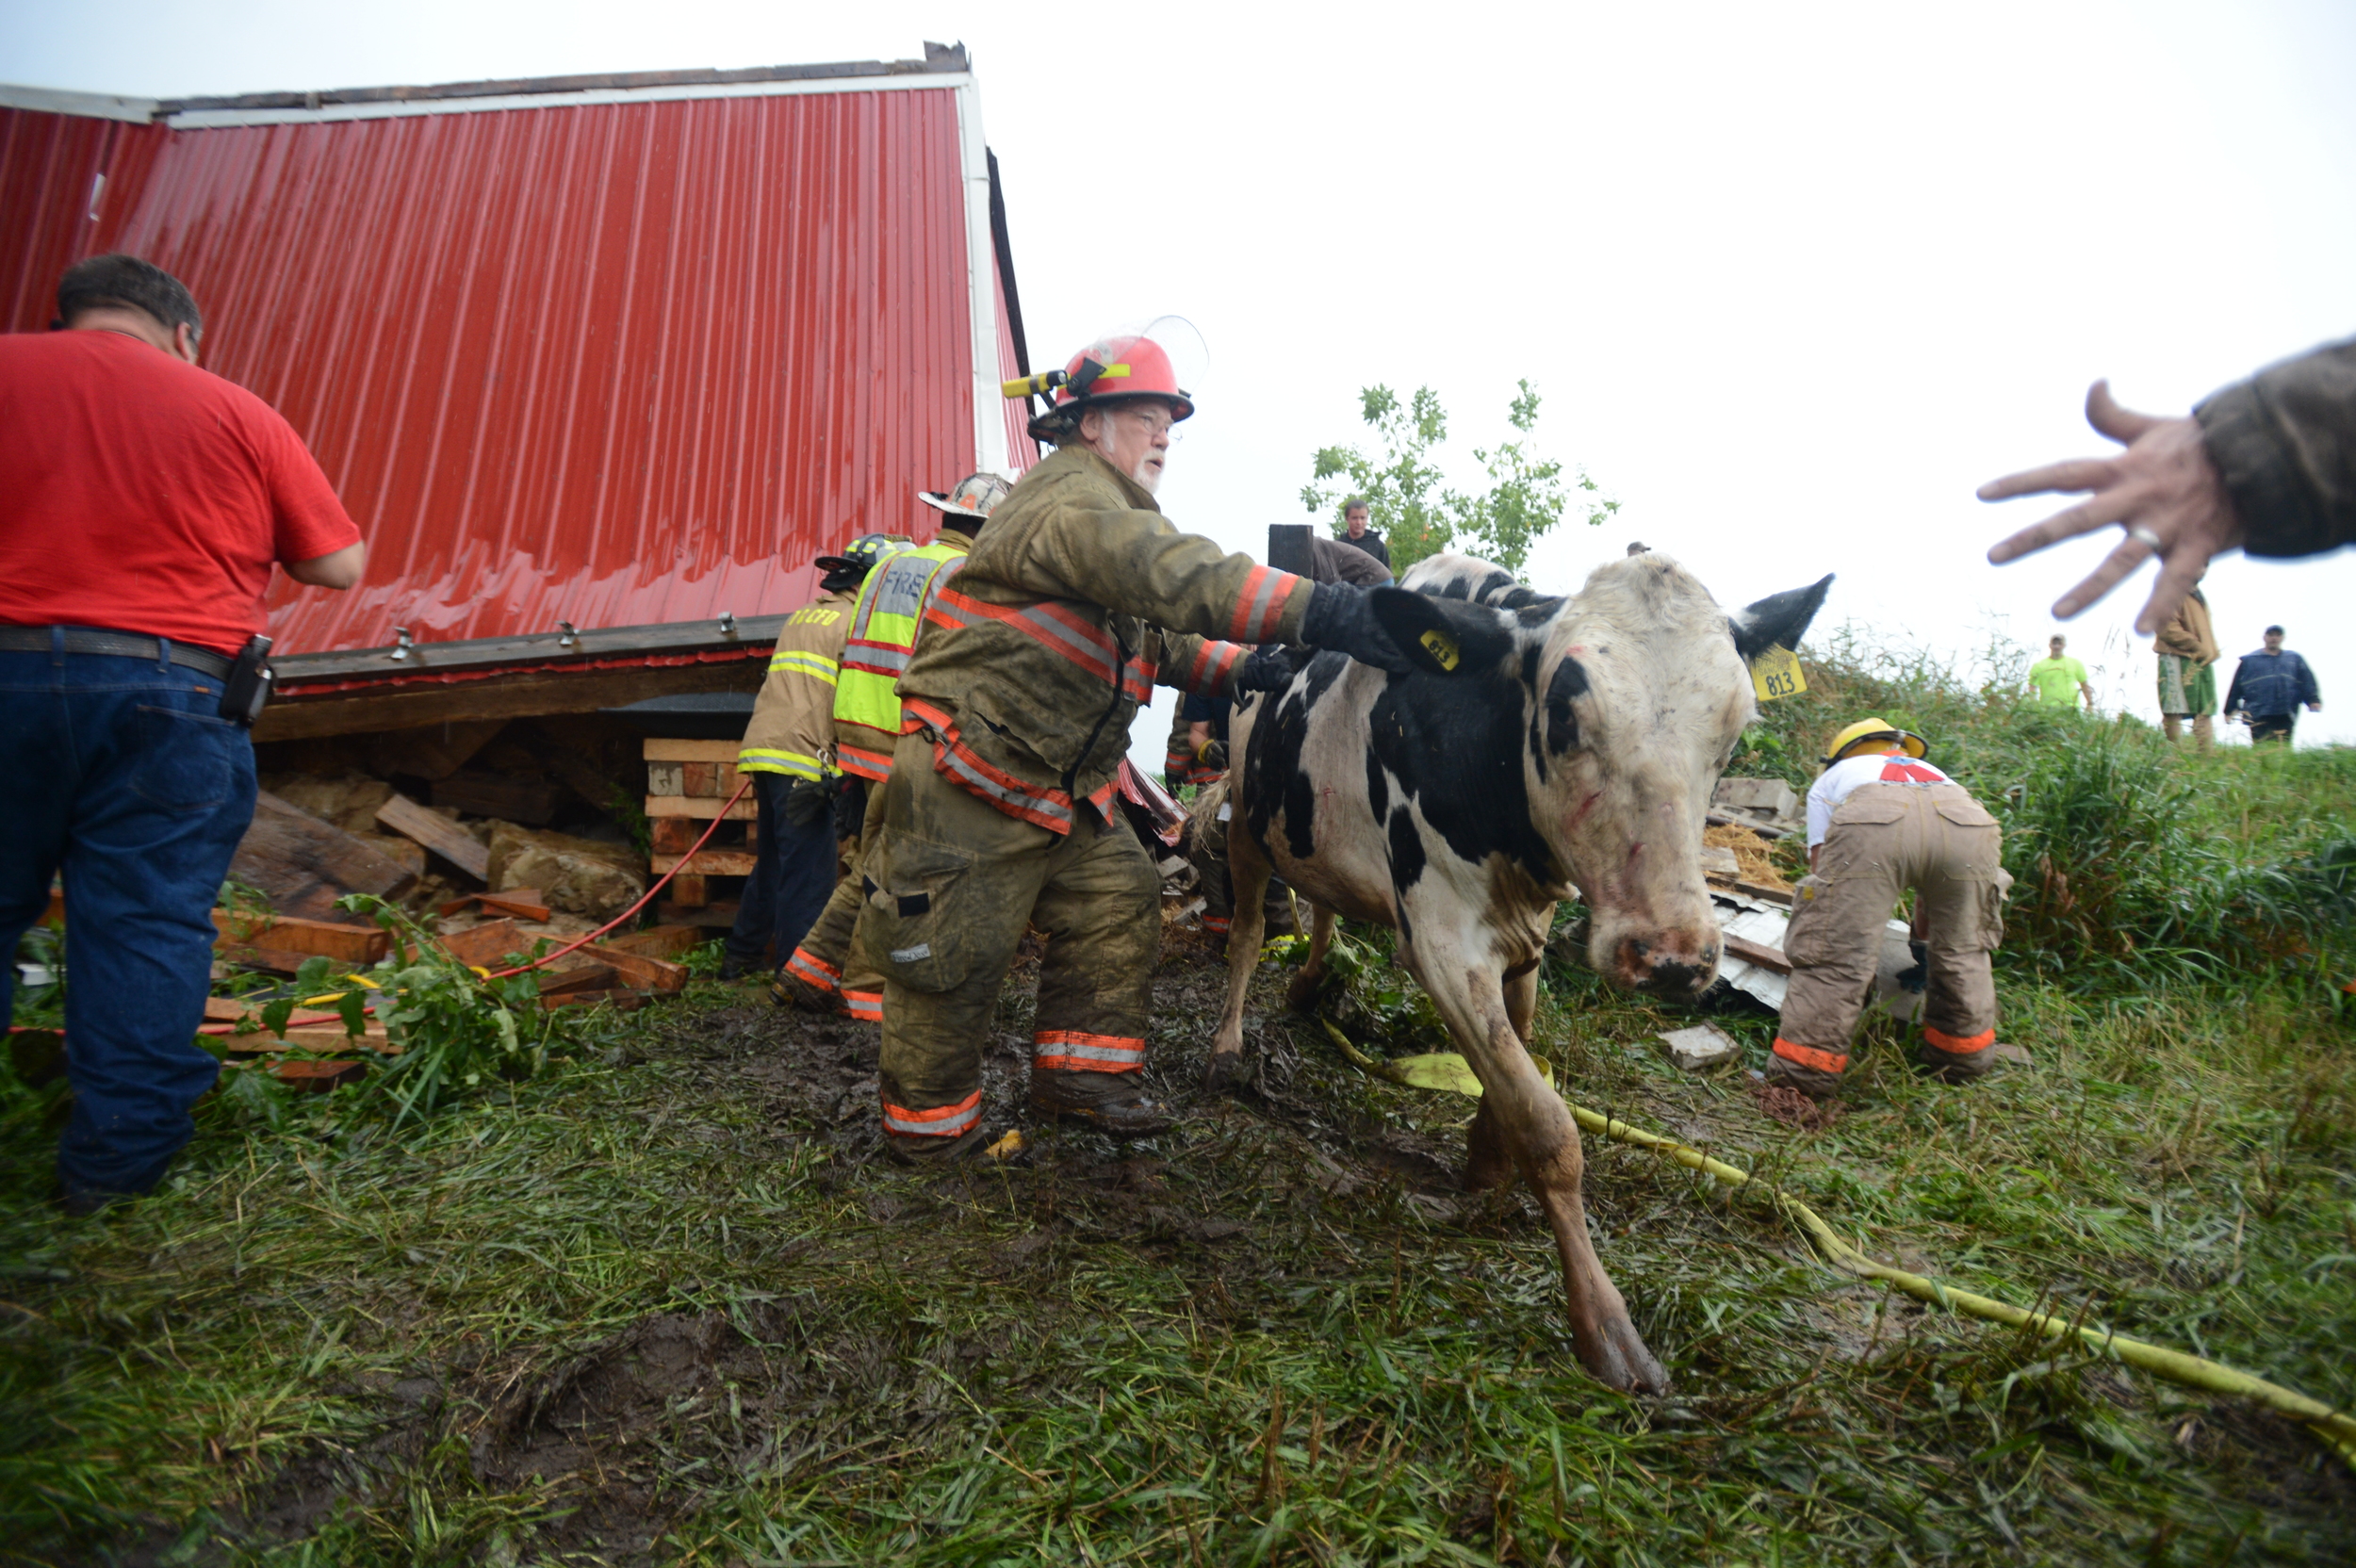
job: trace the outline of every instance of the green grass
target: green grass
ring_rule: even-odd
[[[1273,966],[1256,988],[1250,1037],[1265,1057],[1259,1092],[1238,1102],[1192,1098],[1223,972],[1181,952],[1157,978],[1156,1067],[1189,1113],[1177,1133],[1132,1150],[1050,1128],[1012,1165],[911,1174],[874,1154],[872,1036],[707,981],[524,1083],[498,1083],[411,1129],[304,1104],[276,1128],[216,1103],[165,1192],[108,1219],[72,1221],[42,1206],[53,1102],[8,1083],[0,1114],[0,1560],[266,1563],[848,1562],[2193,1563],[2345,1561],[2356,1481],[2298,1426],[1922,1305],[1828,1270],[1767,1208],[1635,1150],[1589,1142],[1588,1199],[1601,1254],[1677,1385],[1669,1401],[1626,1399],[1586,1380],[1570,1351],[1551,1244],[1526,1196],[1457,1193],[1465,1102],[1369,1081],[1276,1005]],[[1679,1075],[1646,1041],[1692,1019],[1550,968],[1539,1039],[1580,1102],[1684,1137],[1791,1185],[1873,1254],[2025,1305],[2042,1298],[2345,1405],[2356,1401],[2356,1014],[2326,982],[2348,953],[2294,908],[2240,927],[2250,958],[2205,971],[2093,952],[2067,932],[2016,945],[2000,978],[2005,1036],[2034,1058],[1962,1090],[1917,1080],[1888,1021],[1866,1026],[1841,1120],[1801,1135],[1759,1115],[1742,1071]],[[2297,865],[2354,817],[2346,754],[2172,755],[2130,727],[2055,729],[1918,678],[1902,690],[1946,760],[1988,795],[2053,765],[2053,745],[2116,744],[2152,789],[2197,785],[2184,811],[2141,823],[2245,868]],[[1856,666],[1824,667],[1765,732],[1781,740],[1889,695]],[[989,1078],[992,1116],[1009,1120],[1030,998],[1018,984],[1002,1005]],[[1732,1009],[1713,1016],[1761,1063],[1773,1020]],[[2106,895],[2133,922],[2155,919],[2148,877]],[[1368,1009],[1412,1022],[1378,971],[1359,981]]]

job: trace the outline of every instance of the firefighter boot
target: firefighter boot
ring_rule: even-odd
[[[1948,1049],[1929,1037],[1934,1032],[1926,1030],[1924,1038],[1916,1049],[1912,1059],[1923,1075],[1950,1085],[1967,1084],[1985,1076],[1992,1070],[1996,1054],[1992,1037],[1973,1050],[1958,1051]]]
[[[1162,1102],[1144,1088],[1137,1073],[1034,1070],[1031,1076],[1030,1103],[1036,1113],[1086,1123],[1119,1138],[1149,1136],[1166,1131],[1173,1124],[1173,1118]]]
[[[1764,1073],[1765,1082],[1770,1086],[1791,1087],[1818,1102],[1828,1101],[1838,1094],[1841,1083],[1841,1073],[1801,1064],[1779,1053],[1770,1055]]]

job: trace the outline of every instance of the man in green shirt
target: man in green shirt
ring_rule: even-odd
[[[2050,639],[2050,657],[2033,663],[2028,671],[2031,705],[2074,707],[2079,694],[2083,695],[2087,708],[2090,711],[2094,705],[2094,694],[2082,662],[2065,655],[2066,637],[2056,634]]]

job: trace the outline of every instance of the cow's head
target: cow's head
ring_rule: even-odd
[[[1716,973],[1720,936],[1698,860],[1707,803],[1756,707],[1747,663],[1775,645],[1795,646],[1823,602],[1833,578],[1766,598],[1730,615],[1674,560],[1649,552],[1605,564],[1570,598],[1537,595],[1488,563],[1448,554],[1416,564],[1399,590],[1377,590],[1375,612],[1395,642],[1435,673],[1481,683],[1481,700],[1520,704],[1520,752],[1531,829],[1591,908],[1590,960],[1615,984],[1685,997],[1709,987]]]

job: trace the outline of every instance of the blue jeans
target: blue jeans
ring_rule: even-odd
[[[761,965],[771,940],[775,941],[775,964],[785,963],[825,907],[836,885],[839,855],[831,810],[805,827],[788,822],[779,808],[786,790],[795,781],[780,774],[764,772],[752,775],[758,802],[756,868],[744,888],[739,914],[726,944],[728,955],[747,970]]]
[[[67,902],[66,1055],[74,1103],[58,1149],[58,1177],[67,1193],[138,1194],[153,1189],[193,1130],[188,1109],[216,1081],[217,1059],[193,1043],[207,996],[215,929],[209,913],[254,809],[256,783],[249,734],[218,715],[221,682],[180,666],[129,657],[0,651],[0,1023],[10,1014],[17,939],[46,909],[53,875],[62,871]]]

